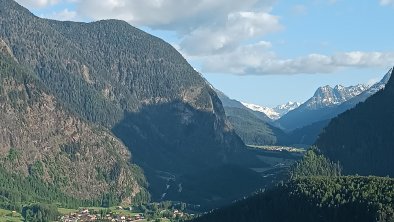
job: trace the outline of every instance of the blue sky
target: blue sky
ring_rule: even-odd
[[[62,20],[89,21],[111,18],[121,19],[169,42],[182,53],[193,66],[198,70],[217,88],[233,98],[243,101],[272,107],[290,101],[302,102],[308,99],[319,86],[341,84],[346,86],[377,81],[394,65],[394,45],[392,41],[394,32],[389,23],[394,20],[394,0],[311,0],[307,1],[261,0],[211,0],[102,0],[98,2],[94,0],[19,0],[18,2],[27,7],[38,16]]]

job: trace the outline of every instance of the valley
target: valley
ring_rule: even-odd
[[[132,1],[101,2],[79,1],[48,1],[0,0],[0,222],[100,221],[117,222],[135,221],[176,222],[257,222],[261,221],[394,222],[394,102],[394,67],[394,52],[336,52],[330,56],[322,54],[336,48],[327,43],[312,47],[319,52],[291,59],[281,58],[281,54],[304,46],[286,47],[293,41],[265,41],[265,35],[292,32],[280,23],[301,22],[303,16],[313,15],[300,5],[292,9],[274,7],[290,4],[257,1],[221,2],[197,1],[193,3],[148,0],[137,5]],[[306,40],[308,36],[305,30],[296,33]],[[330,1],[330,7],[348,3]],[[283,11],[286,17],[272,15]],[[389,3],[381,1],[380,8]]]

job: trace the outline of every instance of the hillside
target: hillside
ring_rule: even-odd
[[[111,130],[131,151],[135,163],[142,167],[148,179],[150,191],[155,199],[159,199],[165,190],[168,178],[181,176],[188,173],[233,162],[242,164],[253,162],[249,154],[244,154],[245,146],[227,121],[223,107],[217,95],[206,82],[171,45],[134,27],[123,21],[109,20],[89,23],[61,22],[38,18],[11,0],[0,0],[0,38],[14,59],[31,71],[50,91],[66,107],[83,119]],[[163,173],[172,177],[162,177]]]
[[[261,120],[268,123],[273,121],[272,120],[272,119],[265,114],[265,113],[253,110],[247,107],[241,102],[237,100],[229,98],[229,97],[222,92],[216,89],[215,90],[216,92],[223,105],[223,106],[226,111],[226,108],[234,108],[243,109],[251,113]]]
[[[250,109],[240,102],[236,100],[230,98],[222,92],[218,90],[216,90],[225,110],[226,115],[229,121],[234,128],[236,133],[239,135],[244,143],[250,145],[275,145],[280,140],[285,137],[285,133],[281,130],[269,124],[273,121],[265,113]]]
[[[384,90],[379,91],[364,102],[359,104],[354,108],[334,118],[325,130],[319,137],[316,144],[328,158],[335,161],[339,161],[343,166],[344,172],[350,174],[389,176],[394,176],[394,169],[392,160],[394,156],[393,142],[394,122],[394,106],[392,102],[394,95],[394,81],[391,77]]]
[[[272,189],[238,202],[229,207],[217,210],[194,220],[196,222],[214,222],[218,221],[237,222],[253,222],[264,221],[273,222],[298,221],[302,222],[315,221],[329,222],[333,221],[342,222],[357,222],[392,221],[394,218],[394,180],[389,178],[369,177],[304,177],[289,182]]]
[[[273,145],[277,144],[279,140],[285,136],[281,130],[274,127],[265,122],[257,117],[252,113],[247,110],[238,108],[230,107],[225,107],[227,117],[233,126],[236,132],[241,138],[245,144],[252,145]]]
[[[292,131],[285,134],[285,136],[280,137],[278,143],[279,145],[296,146],[302,146],[307,148],[309,146],[315,143],[319,135],[323,132],[325,127],[329,124],[330,120],[329,118],[328,120],[324,120],[319,122],[316,122],[301,128],[298,128]]]
[[[83,203],[80,201],[87,201],[89,206],[93,204],[100,205],[111,197],[113,205],[120,202],[128,203],[136,201],[148,201],[149,197],[145,189],[146,185],[145,179],[140,169],[136,166],[131,164],[131,155],[127,148],[107,130],[85,121],[63,106],[38,79],[27,70],[22,68],[9,55],[0,54],[0,151],[1,157],[0,178],[0,205],[9,208],[20,207],[23,202],[42,199],[46,202],[57,202],[64,205]]]

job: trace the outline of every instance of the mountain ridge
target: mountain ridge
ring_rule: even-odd
[[[179,177],[190,172],[218,166],[229,163],[252,162],[252,156],[245,152],[245,146],[226,118],[224,109],[217,95],[206,82],[171,45],[130,25],[124,21],[106,20],[89,23],[73,22],[62,22],[38,18],[12,0],[0,0],[0,37],[10,49],[20,65],[30,70],[48,89],[63,104],[82,119],[108,129],[125,144],[131,152],[135,163],[142,167],[147,177],[153,199],[161,197],[168,181],[162,177],[162,171]]]
[[[365,92],[369,90],[369,87],[363,84],[358,84],[360,85],[346,87],[339,85],[333,87],[329,86],[325,86],[319,87],[311,98],[297,108],[289,112],[277,121],[276,122],[279,126],[287,130],[287,131],[291,131],[297,128],[301,128],[314,123],[333,118],[340,113],[346,111],[346,109],[352,108],[351,105],[349,107],[345,105],[349,101],[361,95]]]

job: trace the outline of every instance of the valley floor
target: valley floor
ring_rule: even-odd
[[[305,151],[304,149],[282,146],[262,146],[248,145],[251,151],[255,153],[259,160],[260,160],[266,165],[263,167],[255,167],[251,168],[254,172],[260,173],[263,178],[269,178],[273,177],[274,178],[286,171],[298,160],[304,155]]]

